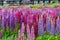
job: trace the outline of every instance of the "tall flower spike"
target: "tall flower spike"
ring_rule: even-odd
[[[51,19],[51,34],[53,34],[54,36],[55,32],[55,21]]]
[[[59,34],[60,32],[60,17],[59,20],[59,25],[58,23],[59,29]]]
[[[48,15],[46,18],[46,31],[48,35],[50,32],[51,25],[50,24],[50,17]]]
[[[20,30],[20,34],[23,34],[25,29],[24,23],[22,23],[22,26]]]
[[[14,12],[14,24],[16,28],[16,23],[17,25],[16,21],[17,23],[16,19],[17,20],[15,13],[16,15],[15,9]]]
[[[34,40],[35,39],[34,28],[32,25],[31,32],[31,40]]]
[[[12,11],[12,19],[11,17],[12,21],[11,20],[12,24],[12,27],[11,27],[13,31],[15,29],[15,25],[16,23],[15,18],[14,11]]]
[[[2,29],[5,29],[4,24],[4,9],[2,12]]]
[[[59,15],[56,21],[56,33],[59,33],[60,31],[60,22]]]
[[[27,36],[29,40],[31,39],[31,35],[29,26],[28,23],[26,28],[27,32]]]
[[[43,17],[42,14],[38,24],[38,33],[39,37],[41,35],[43,35],[44,31],[43,21]]]
[[[56,21],[56,33],[60,32],[59,31],[59,16]]]
[[[10,25],[9,23],[11,29],[12,25],[12,11],[9,11],[10,13],[9,17],[10,15],[10,23],[9,21]]]
[[[5,24],[4,25],[6,29],[8,26],[8,14],[7,16],[8,13],[7,8],[3,11],[5,11],[4,14],[4,22]]]
[[[21,40],[25,39],[24,36],[24,31],[25,27],[23,22],[22,25],[21,29],[18,31],[18,40]]]

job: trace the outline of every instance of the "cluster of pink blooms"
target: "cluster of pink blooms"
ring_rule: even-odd
[[[12,30],[14,30],[14,28],[15,28],[17,23],[20,24],[20,29],[18,30],[18,40],[34,40],[36,36],[36,37],[41,35],[43,35],[46,30],[46,34],[52,34],[55,35],[56,33],[60,33],[60,15],[59,15],[60,14],[60,9],[59,8],[44,8],[43,6],[41,9],[21,8],[21,7],[14,7],[14,8],[5,8],[5,9],[0,9],[0,24],[3,29],[6,29],[6,27],[8,27],[11,28]],[[27,39],[25,38],[25,35],[27,35]],[[25,33],[27,33],[25,34]]]

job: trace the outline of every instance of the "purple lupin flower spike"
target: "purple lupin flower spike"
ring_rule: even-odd
[[[8,11],[8,16],[7,14],[8,18],[8,25],[10,29],[10,20],[11,22],[10,17],[10,8]]]
[[[51,19],[51,34],[53,34],[54,36],[55,32],[55,21]]]
[[[56,21],[56,32],[59,33],[60,33],[60,22],[59,15]]]
[[[31,40],[34,40],[35,39],[34,28],[32,25],[31,32]]]
[[[9,27],[8,26],[8,8],[6,8],[5,11],[5,17],[4,15],[5,19],[5,28]]]
[[[31,39],[31,35],[29,26],[28,23],[26,28],[27,32],[27,36],[29,40]]]
[[[16,19],[17,19],[15,14],[16,14],[14,9],[14,24],[16,28]]]
[[[10,12],[10,26],[11,30],[14,30],[15,25],[14,24],[14,14],[12,10],[13,10],[11,7]]]
[[[16,25],[16,21],[14,9],[13,7],[12,12],[12,29],[14,30]]]
[[[56,21],[56,33],[59,33],[59,16]]]
[[[24,40],[25,39],[24,36],[24,31],[25,27],[23,22],[22,25],[21,29],[18,31],[18,40]]]
[[[39,37],[41,35],[43,35],[44,31],[43,21],[43,17],[42,14],[38,24],[38,33]]]
[[[10,9],[10,29],[12,26],[12,9]]]
[[[59,34],[60,32],[60,17],[59,20],[59,25],[58,23],[59,27]]]
[[[48,15],[46,18],[46,31],[48,35],[50,32],[51,27],[50,22],[50,17]]]
[[[2,10],[2,29],[5,29],[4,24],[4,10]]]
[[[24,23],[22,23],[22,26],[20,30],[20,34],[23,34],[25,29]]]

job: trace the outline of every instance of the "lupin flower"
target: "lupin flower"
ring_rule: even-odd
[[[31,32],[31,40],[34,40],[35,39],[34,28],[32,25]]]
[[[14,25],[13,21],[14,23],[13,16],[12,7],[10,10],[10,27],[12,31],[13,29],[13,23]]]
[[[29,40],[31,39],[31,35],[29,26],[28,23],[26,28],[27,32],[27,36]]]
[[[43,16],[42,14],[38,24],[38,33],[39,37],[41,35],[43,35],[44,31],[43,20]]]
[[[51,34],[55,34],[55,30],[56,32],[60,32],[60,18],[57,18],[57,20],[56,20],[56,28],[55,28],[55,17],[56,17],[56,14],[59,14],[60,8],[56,9],[55,8],[47,8],[47,9],[44,6],[41,9],[38,10],[38,9],[29,9],[29,8],[25,8],[21,6],[21,7],[16,7],[17,8],[13,7],[13,8],[9,8],[9,9],[6,8],[5,9],[2,9],[2,11],[0,11],[0,25],[2,25],[2,28],[4,29],[8,26],[13,30],[15,28],[17,22],[18,24],[20,24],[20,29],[18,33],[18,37],[19,39],[18,40],[25,40],[25,38],[24,38],[24,30],[26,29],[25,34],[27,32],[27,37],[28,37],[28,40],[34,40],[35,37],[37,36],[37,32],[40,37],[40,35],[43,35],[45,26],[47,28],[45,30],[47,32],[47,34],[49,34],[49,32],[51,32]],[[45,15],[49,14],[47,17]],[[44,15],[44,18],[43,18],[43,15]],[[5,9],[7,9],[6,11]],[[8,10],[10,11],[8,12]],[[17,11],[17,13],[15,11]],[[45,21],[45,19],[47,20]],[[46,21],[46,24],[45,24]],[[32,27],[33,24],[33,27]],[[43,9],[41,10],[41,9]],[[57,11],[57,10],[59,10]],[[46,14],[46,13],[48,13]],[[40,16],[40,15],[42,15]],[[50,22],[50,21],[52,21]],[[22,22],[24,22],[22,23]],[[15,9],[14,8],[15,8]],[[51,17],[51,18],[50,18]],[[51,24],[50,24],[51,23]]]
[[[14,13],[14,26],[16,27],[17,21],[16,15],[15,14],[16,14],[15,9],[13,13]]]
[[[38,33],[38,19],[37,21],[38,17],[35,12],[33,15],[33,23],[34,29],[35,37],[37,37]]]
[[[51,17],[51,34],[53,34],[54,36],[55,32],[55,22],[54,19],[53,21]]]
[[[4,11],[4,25],[6,29],[8,26],[8,16],[9,12],[8,14],[8,9],[7,7]]]
[[[23,20],[22,15],[22,11],[17,11],[16,13],[17,23],[21,24],[20,25],[21,28],[22,25],[22,18]]]
[[[18,40],[25,40],[24,36],[24,32],[25,28],[24,23],[22,23],[22,27],[21,28],[18,32]]]
[[[56,33],[59,33],[60,31],[60,22],[59,15],[56,21]]]
[[[29,24],[30,28],[30,30],[33,23],[33,15],[29,15],[27,18],[27,23]]]
[[[25,26],[23,22],[20,30],[20,34],[23,34],[25,29]]]
[[[23,34],[20,34],[20,29],[18,32],[18,38],[16,39],[21,40],[25,40],[24,32]]]
[[[49,29],[51,29],[50,20],[50,16],[47,15],[46,20],[46,30],[47,34],[49,34],[51,30]]]
[[[5,29],[4,24],[4,10],[2,10],[2,29]]]
[[[12,19],[11,17],[12,21],[11,20],[12,24],[12,27],[11,27],[14,31],[16,24],[15,12],[12,10]]]

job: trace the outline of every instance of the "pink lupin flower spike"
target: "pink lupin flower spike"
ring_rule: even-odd
[[[27,36],[29,40],[31,39],[30,29],[28,23],[27,25],[27,29],[26,27],[27,32]]]
[[[22,24],[22,27],[21,28],[18,32],[18,40],[23,40],[24,35],[24,31],[25,27],[23,22]]]
[[[31,40],[34,40],[35,39],[34,28],[32,25],[31,32]]]
[[[25,29],[24,23],[22,23],[22,28],[21,26],[20,33],[23,34],[24,33],[24,29]]]

